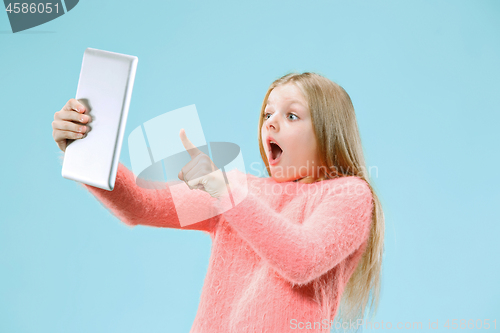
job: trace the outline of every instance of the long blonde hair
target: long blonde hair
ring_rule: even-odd
[[[364,318],[365,310],[371,294],[370,308],[373,316],[377,310],[379,301],[381,285],[381,270],[384,240],[384,215],[380,201],[374,190],[366,170],[362,146],[353,104],[347,92],[339,85],[316,73],[305,72],[301,74],[297,73],[290,73],[274,81],[270,86],[265,96],[261,109],[258,128],[258,138],[260,149],[260,153],[269,175],[271,174],[266,154],[261,137],[261,130],[264,120],[264,113],[269,95],[275,87],[289,83],[294,83],[302,92],[308,102],[311,118],[319,152],[326,170],[332,170],[324,173],[315,181],[347,176],[356,176],[366,181],[370,188],[373,198],[373,209],[371,229],[367,246],[354,272],[351,276],[343,292],[341,305],[336,317],[344,322]],[[315,289],[320,287],[324,290],[315,290],[316,295],[324,295],[326,289],[331,290],[331,285],[335,281],[328,281],[329,285],[315,285]],[[330,312],[325,314],[330,320],[334,310],[329,300],[325,300]]]

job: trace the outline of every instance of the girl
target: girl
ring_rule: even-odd
[[[358,318],[363,318],[371,291],[371,307],[373,315],[378,305],[384,233],[384,218],[382,208],[365,172],[366,168],[354,110],[350,97],[341,86],[320,75],[306,72],[301,74],[288,74],[273,82],[265,95],[259,118],[259,149],[270,178],[261,178],[236,171],[227,172],[230,185],[228,191],[220,177],[203,176],[213,165],[208,157],[193,147],[182,129],[179,136],[193,159],[179,173],[179,178],[189,185],[177,190],[183,204],[195,211],[219,209],[220,213],[211,218],[181,227],[168,186],[160,189],[156,186],[137,186],[133,173],[119,163],[114,191],[108,191],[81,184],[120,220],[129,226],[142,225],[204,231],[212,237],[213,247],[197,313],[191,333],[232,332],[294,332],[303,328],[310,332],[323,332],[335,326],[334,319],[352,329]],[[66,149],[66,139],[78,139],[79,128],[90,121],[82,104],[72,98],[55,116],[53,137],[62,151]],[[234,208],[220,209],[231,205],[231,197],[245,197]]]

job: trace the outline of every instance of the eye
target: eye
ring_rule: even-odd
[[[289,112],[288,116],[292,116],[296,118],[292,118],[292,120],[298,119],[298,116],[294,115],[296,114],[290,113]],[[270,118],[267,116],[271,114],[269,113],[265,113],[263,116],[264,120],[266,120]]]

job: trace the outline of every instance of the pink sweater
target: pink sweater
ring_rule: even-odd
[[[196,223],[181,227],[174,206],[169,188],[163,183],[155,183],[156,189],[146,189],[136,185],[133,173],[120,163],[118,168],[114,191],[107,191],[87,185],[83,185],[118,218],[129,226],[141,225],[204,231],[211,236],[213,243],[209,266],[202,291],[198,310],[190,333],[263,332],[275,333],[304,331],[309,332],[327,332],[336,313],[345,286],[366,247],[370,229],[373,205],[371,192],[368,186],[362,179],[355,177],[345,177],[308,184],[293,182],[278,183],[273,178],[261,178],[235,170],[228,173],[228,178],[232,184],[231,195],[242,194],[241,177],[246,177],[247,193],[245,199],[235,207],[223,213]],[[186,185],[182,191],[183,203],[192,207],[192,211],[211,210],[218,206],[231,205],[229,194],[219,200],[200,190],[190,190]],[[313,286],[330,281],[330,287],[315,297]],[[334,313],[329,313],[326,309],[329,304],[334,306]]]

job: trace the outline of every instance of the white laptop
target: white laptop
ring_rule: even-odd
[[[90,48],[86,48],[84,55],[77,90],[76,99],[86,107],[86,114],[91,116],[93,120],[89,125],[90,129],[84,138],[71,141],[68,145],[65,152],[62,170],[62,177],[107,190],[112,191],[114,187],[119,160],[134,82],[138,58],[133,56]]]

